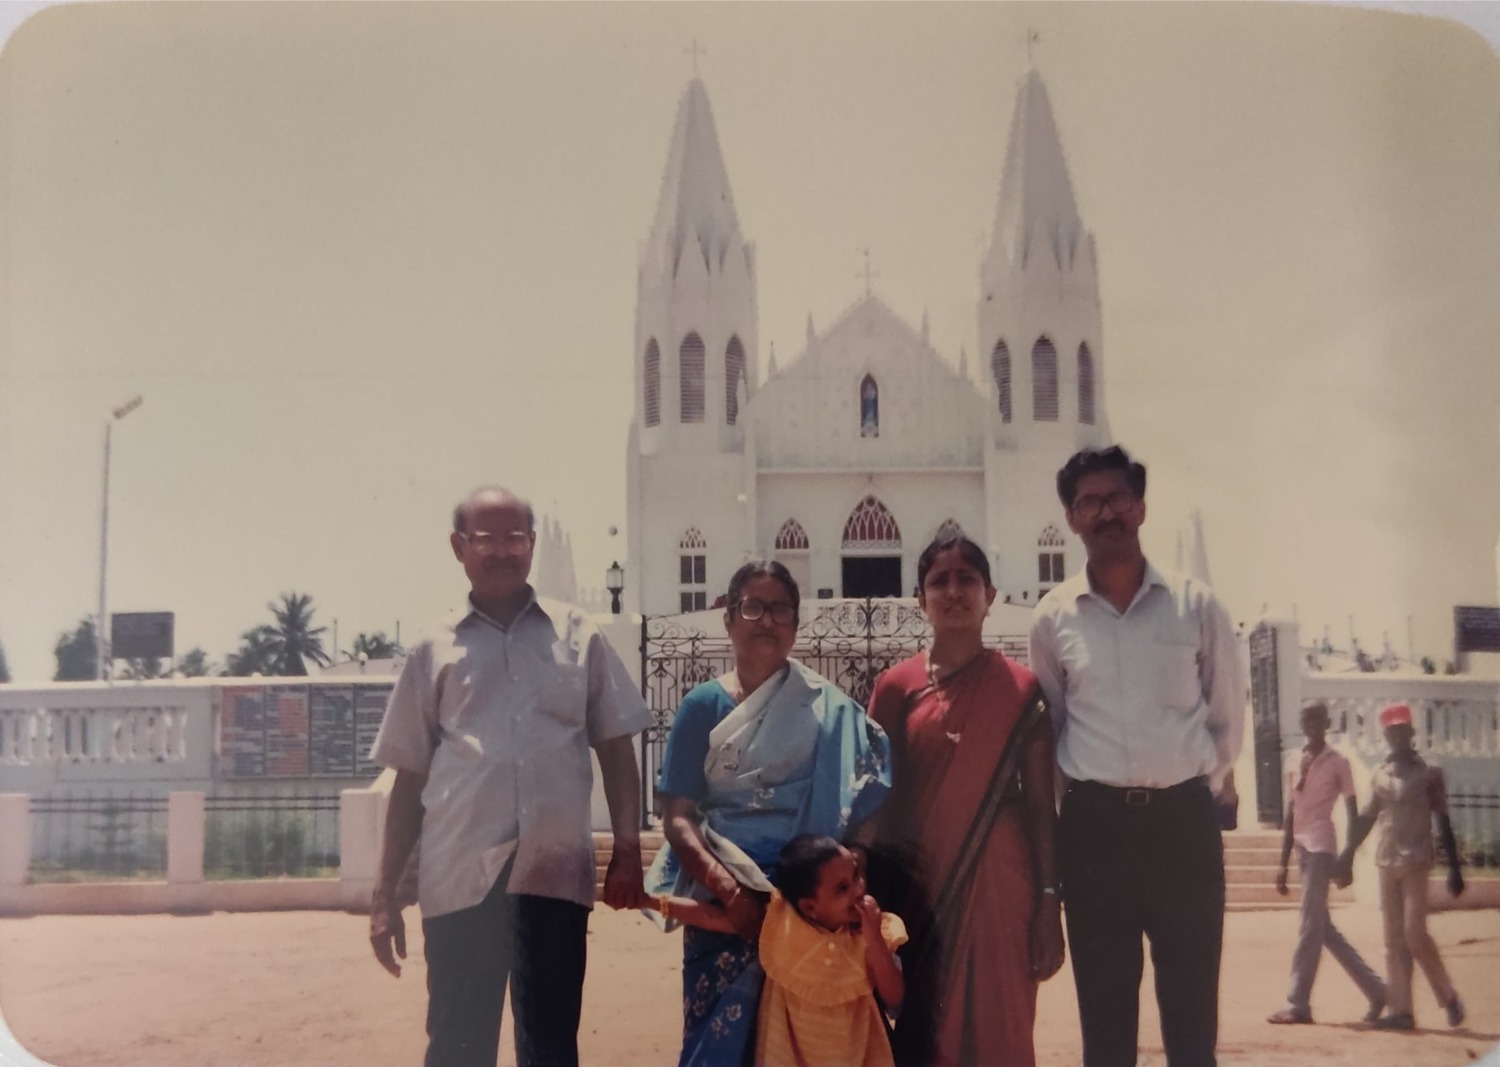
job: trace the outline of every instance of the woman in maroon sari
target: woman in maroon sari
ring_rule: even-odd
[[[964,537],[938,539],[923,552],[918,565],[919,601],[934,631],[932,647],[882,673],[871,699],[870,716],[888,732],[894,752],[893,792],[881,813],[872,864],[896,855],[912,867],[908,885],[896,892],[907,899],[881,903],[904,915],[915,936],[906,964],[908,996],[895,1028],[898,1063],[1030,1067],[1034,1064],[1033,1028],[1038,984],[1060,970],[1064,949],[1054,862],[1054,737],[1044,709],[1033,708],[1038,686],[1032,672],[981,644],[981,627],[995,596],[985,552]],[[1015,732],[1015,754],[1005,761],[1016,768],[1001,779],[1002,753]],[[981,817],[989,794],[991,815]]]

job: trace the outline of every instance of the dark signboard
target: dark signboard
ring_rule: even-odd
[[[1279,658],[1277,653],[1275,628],[1263,623],[1251,632],[1249,639],[1253,739],[1256,775],[1257,818],[1263,825],[1279,826],[1282,818],[1282,766],[1280,720]]]
[[[218,776],[222,778],[374,778],[382,769],[367,760],[392,687],[388,685],[362,685],[264,684],[252,686],[224,686],[217,693],[219,744]]]
[[[137,612],[133,613],[115,613],[111,614],[110,653],[112,658],[123,659],[160,657],[171,659],[174,655],[174,614],[170,612]]]
[[[1478,606],[1455,606],[1454,611],[1455,635],[1455,650],[1458,654],[1473,652],[1500,652],[1500,607]]]

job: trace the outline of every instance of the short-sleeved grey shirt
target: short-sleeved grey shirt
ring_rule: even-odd
[[[410,652],[392,694],[370,758],[383,766],[425,774],[418,896],[424,917],[431,918],[481,903],[510,857],[515,856],[506,891],[553,897],[592,907],[595,882],[590,810],[593,775],[589,747],[643,730],[651,720],[640,693],[606,639],[581,610],[562,603],[534,597],[507,628],[475,608],[446,620]]]

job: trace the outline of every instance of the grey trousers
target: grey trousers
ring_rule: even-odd
[[[1310,1013],[1310,996],[1324,947],[1345,970],[1368,999],[1372,1001],[1385,995],[1386,985],[1332,923],[1328,905],[1329,887],[1336,859],[1333,854],[1309,852],[1299,845],[1297,851],[1301,888],[1300,924],[1297,944],[1293,954],[1291,983],[1287,1005],[1295,1011]]]
[[[1412,981],[1414,960],[1423,970],[1439,1004],[1447,1006],[1455,995],[1454,987],[1427,927],[1429,867],[1378,868],[1390,987],[1388,1010],[1393,1014],[1410,1014],[1413,1009]]]

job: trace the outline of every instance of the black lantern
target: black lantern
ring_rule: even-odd
[[[611,613],[620,614],[622,610],[621,597],[624,587],[624,570],[617,561],[613,561],[606,573],[606,587],[611,595]]]

